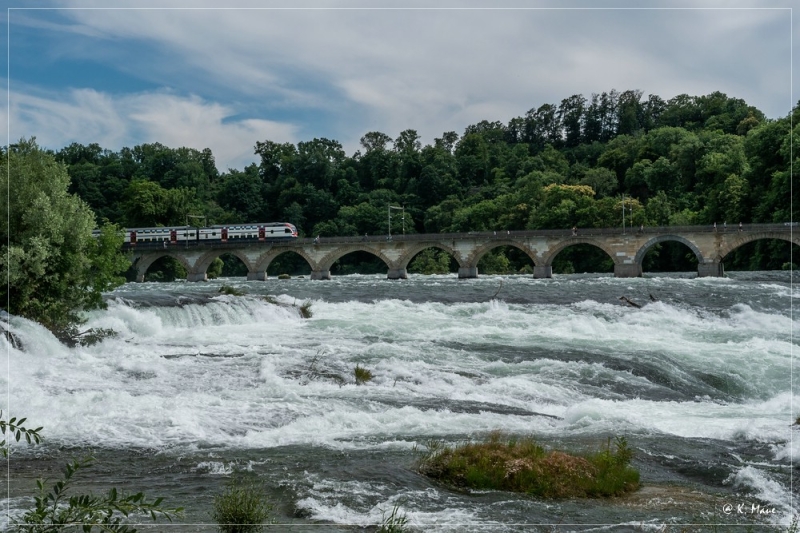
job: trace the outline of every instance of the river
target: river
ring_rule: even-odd
[[[800,295],[787,272],[733,272],[723,279],[674,274],[622,280],[602,275],[564,275],[542,280],[524,276],[491,276],[459,281],[453,276],[412,276],[393,282],[380,275],[350,275],[322,282],[299,279],[252,282],[232,278],[202,283],[129,283],[107,295],[108,309],[90,313],[88,326],[116,329],[120,336],[90,347],[65,348],[37,324],[14,318],[10,327],[23,344],[20,350],[3,340],[8,376],[0,378],[6,414],[28,417],[31,427],[44,426],[41,446],[14,445],[6,507],[14,517],[29,504],[37,476],[55,477],[66,460],[94,454],[95,466],[85,471],[79,488],[100,491],[113,487],[165,497],[164,505],[185,507],[180,525],[140,528],[144,531],[216,531],[210,515],[213,499],[232,476],[249,475],[263,481],[275,506],[276,531],[353,531],[378,522],[397,505],[415,531],[552,531],[656,531],[664,524],[727,524],[788,525],[798,493],[792,482],[793,461],[800,457],[800,433],[791,426],[798,414],[793,376],[792,304]],[[600,449],[613,436],[624,435],[635,451],[634,466],[640,470],[643,488],[632,496],[603,500],[544,501],[506,492],[457,492],[416,473],[417,449],[433,438],[456,444],[495,430],[536,437],[544,446],[575,451]],[[372,371],[373,380],[357,386],[352,373],[357,364]],[[248,292],[245,296],[220,295],[223,283]],[[312,318],[303,320],[294,304],[311,303]],[[619,300],[623,295],[643,307],[637,309]]]

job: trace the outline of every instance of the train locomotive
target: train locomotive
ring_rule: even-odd
[[[263,242],[296,239],[298,236],[296,227],[292,223],[278,222],[276,223],[259,223],[220,225],[216,225],[205,227],[178,226],[147,228],[126,228],[124,244],[130,246],[135,246],[139,243],[145,244],[160,243],[170,244],[211,243],[224,243],[240,241]]]

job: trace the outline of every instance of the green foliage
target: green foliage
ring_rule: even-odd
[[[176,279],[185,279],[187,276],[186,268],[176,259],[170,256],[162,256],[153,263],[148,269],[145,280],[155,282],[170,282]]]
[[[218,290],[221,294],[236,296],[242,296],[246,294],[244,291],[228,285],[222,285]]]
[[[72,182],[69,190],[78,193],[98,214],[126,227],[184,224],[188,214],[207,216],[210,223],[283,220],[295,223],[301,235],[322,237],[388,234],[387,206],[404,205],[407,233],[610,227],[621,226],[621,211],[614,205],[623,194],[643,207],[641,214],[634,211],[633,225],[648,225],[779,222],[800,218],[791,206],[800,204],[800,188],[791,188],[800,171],[792,140],[800,137],[800,120],[793,127],[789,116],[773,121],[742,100],[717,92],[702,96],[678,95],[666,102],[655,94],[645,97],[640,90],[610,91],[590,96],[573,95],[556,104],[544,103],[505,123],[486,120],[467,126],[462,135],[447,131],[431,145],[422,146],[417,130],[407,129],[395,136],[370,131],[362,137],[363,150],[348,158],[338,141],[323,138],[296,143],[256,142],[260,163],[218,175],[210,152],[148,144],[113,152],[94,146],[70,145],[55,156],[67,165]],[[307,266],[283,258],[274,266],[276,272],[296,273]],[[364,272],[366,267],[348,259],[339,267],[342,272]],[[393,213],[392,234],[402,232],[397,213]],[[570,187],[585,187],[589,195]]]
[[[354,370],[354,375],[355,381],[357,385],[361,385],[373,379],[373,375],[371,371],[357,364]]]
[[[305,302],[298,308],[301,318],[309,319],[313,316],[311,308],[311,302]]]
[[[71,347],[78,345],[87,346],[91,346],[98,343],[107,338],[112,338],[118,336],[117,332],[109,328],[91,328],[81,332],[76,325],[71,325],[55,333],[57,338],[63,343]]]
[[[187,216],[202,209],[199,204],[194,190],[185,188],[166,189],[156,182],[141,180],[135,180],[129,185],[124,194],[123,200],[124,220],[126,227],[142,227],[182,225],[186,224]]]
[[[0,301],[9,303],[7,312],[37,321],[57,333],[82,322],[79,312],[103,306],[102,292],[110,290],[125,281],[120,275],[130,264],[120,251],[123,236],[113,224],[104,224],[98,239],[91,236],[95,223],[94,216],[86,203],[68,192],[69,178],[66,167],[54,159],[53,155],[39,148],[34,139],[23,140],[9,150],[0,170],[0,188],[12,191],[0,214],[0,237],[3,243],[0,260],[0,276],[7,280],[0,290]]]
[[[388,516],[387,516],[384,511],[381,523],[375,533],[403,533],[407,531],[408,518],[404,514],[400,514],[399,509],[399,505],[395,505]]]
[[[38,479],[34,507],[23,514],[19,520],[13,520],[13,531],[29,533],[58,533],[68,531],[103,531],[125,533],[135,533],[137,529],[124,523],[134,515],[148,516],[154,521],[161,517],[171,521],[182,513],[182,508],[169,509],[161,507],[162,497],[150,501],[143,493],[129,494],[120,493],[113,487],[106,495],[100,496],[92,494],[67,495],[74,481],[73,477],[81,469],[92,466],[92,459],[68,462],[62,470],[63,478],[49,485],[45,480]]]
[[[221,258],[218,257],[213,260],[211,264],[207,269],[206,274],[208,279],[215,279],[221,276],[223,271],[224,263]]]
[[[215,496],[213,505],[212,518],[218,523],[220,532],[225,533],[256,533],[264,530],[264,524],[271,516],[272,506],[269,502],[263,485],[252,480],[246,480],[238,477],[230,480],[222,493]]]
[[[28,444],[34,443],[38,445],[42,439],[38,432],[43,428],[27,429],[22,424],[28,419],[24,418],[18,419],[14,417],[7,421],[2,416],[2,412],[0,409],[0,431],[4,436],[8,430],[18,443],[23,436]],[[0,443],[0,451],[4,457],[8,457],[9,450],[6,444],[6,440],[4,438]]]
[[[150,500],[142,493],[130,494],[119,493],[114,487],[104,496],[89,494],[67,495],[73,485],[73,478],[78,470],[90,467],[94,461],[90,458],[68,462],[62,470],[62,478],[48,486],[49,480],[37,479],[34,500],[34,507],[26,511],[22,516],[11,520],[12,527],[11,531],[29,533],[58,533],[70,531],[80,531],[84,532],[101,531],[123,533],[136,533],[136,529],[124,523],[133,515],[141,515],[148,516],[154,521],[161,517],[171,521],[182,514],[182,508],[166,508],[161,506],[162,498]],[[24,436],[28,444],[39,444],[41,440],[39,432],[42,428],[28,429],[21,425],[27,420],[12,418],[6,422],[0,410],[0,431],[4,434],[8,429],[18,442]],[[4,439],[0,445],[3,455],[8,457],[8,448]]]
[[[426,275],[437,274],[445,274],[450,272],[450,265],[451,257],[444,251],[433,248],[427,248],[418,254],[409,264],[408,269],[408,273],[417,273]]]
[[[483,256],[478,263],[478,271],[482,274],[507,274],[511,272],[509,259],[508,259],[501,249],[494,251],[490,251]]]
[[[547,451],[532,439],[508,437],[499,432],[492,432],[482,443],[469,442],[452,448],[439,441],[428,443],[427,449],[420,457],[418,467],[421,473],[454,486],[482,490],[504,490],[522,492],[545,498],[602,497],[619,495],[639,489],[639,473],[629,466],[633,456],[633,452],[623,437],[616,438],[613,451],[610,442],[605,449],[585,457],[569,454],[559,451]]]

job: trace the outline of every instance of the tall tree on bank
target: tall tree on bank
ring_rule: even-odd
[[[58,334],[63,334],[81,323],[80,311],[104,306],[100,295],[125,281],[120,275],[131,265],[120,251],[123,238],[115,226],[106,223],[99,238],[93,237],[92,232],[96,224],[94,214],[83,200],[68,192],[70,179],[65,165],[56,161],[53,155],[39,148],[34,139],[22,140],[3,153],[0,171],[0,190],[9,190],[9,201],[3,204],[0,213],[0,237],[3,243],[0,253],[0,276],[9,282],[0,288],[0,306],[8,312],[37,321]]]

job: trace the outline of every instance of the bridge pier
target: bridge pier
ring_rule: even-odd
[[[619,278],[642,277],[642,268],[640,264],[634,263],[623,264],[614,264],[614,277]]]
[[[317,271],[312,271],[310,275],[310,280],[330,280],[331,278],[330,270],[319,270]]]
[[[478,277],[478,270],[477,266],[473,267],[459,267],[458,276],[459,279],[469,279]]]
[[[203,272],[189,272],[187,275],[187,281],[192,282],[207,281],[207,274],[204,270]]]
[[[262,271],[247,272],[247,281],[266,281],[268,277],[266,270]]]
[[[140,283],[144,282],[145,280],[145,273],[141,273],[137,272],[135,282]]]
[[[404,268],[390,268],[387,273],[387,279],[407,279],[407,270]]]
[[[534,270],[533,277],[536,278],[552,278],[552,268],[551,264],[546,266],[534,266]]]
[[[698,265],[698,277],[724,277],[724,267],[722,262],[700,263]]]

